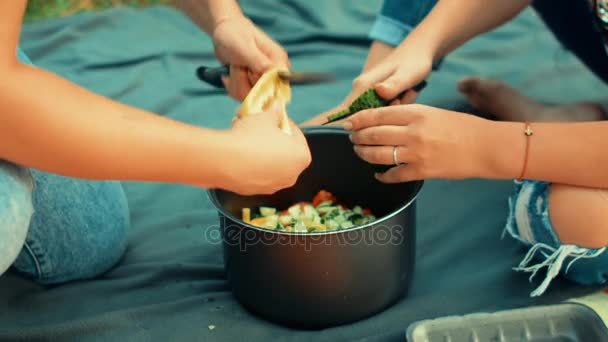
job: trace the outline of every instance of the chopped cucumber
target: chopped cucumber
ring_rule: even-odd
[[[289,214],[295,219],[298,220],[300,217],[302,213],[302,211],[300,205],[295,205],[289,208],[288,209]]]
[[[353,213],[349,215],[348,214],[347,219],[350,221],[354,222],[363,218],[363,215],[357,213]]]
[[[260,206],[256,213],[252,212],[245,207],[242,211],[242,215],[243,219],[256,226],[272,230],[303,232],[312,232],[329,231],[350,228],[356,226],[367,224],[376,220],[375,216],[369,214],[365,214],[361,206],[356,206],[351,209],[338,205],[332,200],[326,200],[315,206],[311,204],[303,204],[306,202],[300,202],[288,208],[287,211],[279,212],[277,208],[266,206]]]
[[[301,221],[298,221],[294,227],[294,231],[297,232],[307,232],[307,228],[305,224]]]
[[[275,208],[267,207],[260,207],[259,210],[260,210],[260,214],[265,217],[270,216],[276,214],[276,210]]]
[[[313,206],[309,205],[305,205],[304,208],[303,217],[311,219],[318,215],[316,210]]]
[[[341,224],[341,223],[346,221],[347,220],[345,216],[342,214],[340,214],[336,216],[332,219],[336,222]]]
[[[328,201],[324,201],[320,203],[317,207],[317,209],[319,209],[325,207],[329,207],[333,205],[333,201],[329,200]]]
[[[345,221],[340,223],[340,227],[344,229],[353,227],[355,225],[350,221]]]
[[[327,213],[324,217],[326,220],[330,220],[334,218],[339,215],[340,215],[340,211],[339,208],[335,208],[334,206],[334,210],[331,211]]]
[[[330,220],[325,223],[328,230],[335,230],[339,228],[340,226],[340,224],[335,221],[331,220]]]
[[[321,207],[318,207],[317,210],[319,213],[324,214],[324,213],[326,214],[331,212],[335,210],[337,210],[340,208],[333,206],[325,206]]]
[[[289,225],[293,222],[293,218],[289,215],[282,215],[279,217],[279,221],[282,225],[286,226]]]

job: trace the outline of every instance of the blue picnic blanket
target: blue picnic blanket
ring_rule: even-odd
[[[350,325],[318,331],[301,331],[285,328],[263,320],[244,310],[232,296],[224,275],[221,244],[214,231],[218,229],[216,212],[202,189],[175,185],[124,182],[131,209],[132,227],[127,254],[115,268],[99,278],[46,289],[10,273],[0,278],[0,341],[200,341],[270,341],[404,340],[407,325],[419,320],[454,314],[496,310],[559,302],[591,290],[558,280],[542,298],[533,299],[528,296],[538,283],[529,283],[526,275],[511,271],[526,252],[508,239],[500,240],[507,213],[507,198],[512,190],[512,182],[476,180],[460,181],[431,180],[426,183],[418,203],[418,249],[415,279],[410,296],[376,316]],[[189,123],[215,128],[227,128],[238,104],[219,91],[196,80],[195,71],[200,64],[216,65],[210,40],[182,14],[168,7],[154,7],[143,10],[121,8],[26,24],[22,33],[22,46],[35,63],[105,96]],[[454,84],[459,78],[470,74],[501,78],[534,98],[559,104],[579,100],[601,100],[608,89],[555,41],[532,11],[528,11],[507,25],[472,41],[446,58],[440,71],[433,74],[419,102],[450,108],[467,109]],[[347,94],[351,82],[361,69],[369,44],[367,34],[382,1],[266,0],[242,0],[243,11],[288,49],[294,68],[336,72],[339,81],[331,85],[295,86],[289,112],[296,121],[303,121],[337,104]]]

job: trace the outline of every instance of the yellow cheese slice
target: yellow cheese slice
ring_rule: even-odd
[[[292,134],[286,109],[287,104],[291,101],[291,91],[289,83],[285,81],[279,76],[279,72],[288,72],[286,68],[275,67],[263,74],[248,94],[244,100],[241,107],[240,114],[243,117],[266,111],[275,100],[280,103],[282,110],[282,119],[280,123],[281,130],[290,135]]]

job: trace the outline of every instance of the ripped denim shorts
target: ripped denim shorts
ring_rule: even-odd
[[[515,270],[531,273],[530,280],[541,270],[546,269],[545,278],[538,287],[530,294],[534,297],[539,296],[545,292],[552,280],[559,274],[572,281],[585,285],[597,285],[605,283],[608,279],[608,254],[605,247],[600,249],[588,249],[577,246],[560,243],[550,221],[548,197],[551,183],[525,180],[523,181],[515,181],[515,193],[509,200],[509,214],[503,235],[508,232],[512,237],[530,248],[527,254]]]

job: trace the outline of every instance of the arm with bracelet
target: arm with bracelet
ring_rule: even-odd
[[[509,211],[505,232],[531,248],[517,270],[533,273],[546,267],[546,277],[531,295],[538,296],[544,292],[553,278],[560,274],[576,282],[584,284],[605,284],[608,271],[608,190],[608,121],[570,122],[508,122],[494,121],[467,114],[416,104],[406,104],[362,111],[343,121],[344,128],[352,131],[352,139],[358,156],[371,163],[393,166],[390,170],[376,176],[380,182],[393,183],[432,178],[455,179],[477,178],[515,180],[515,193],[509,200]],[[375,89],[386,96],[390,96],[419,82],[435,61],[477,35],[492,29],[514,17],[528,5],[530,1],[467,1],[441,0],[427,17],[387,58],[403,61],[395,64],[394,69],[384,70],[388,77]],[[539,258],[539,265],[530,265]]]

